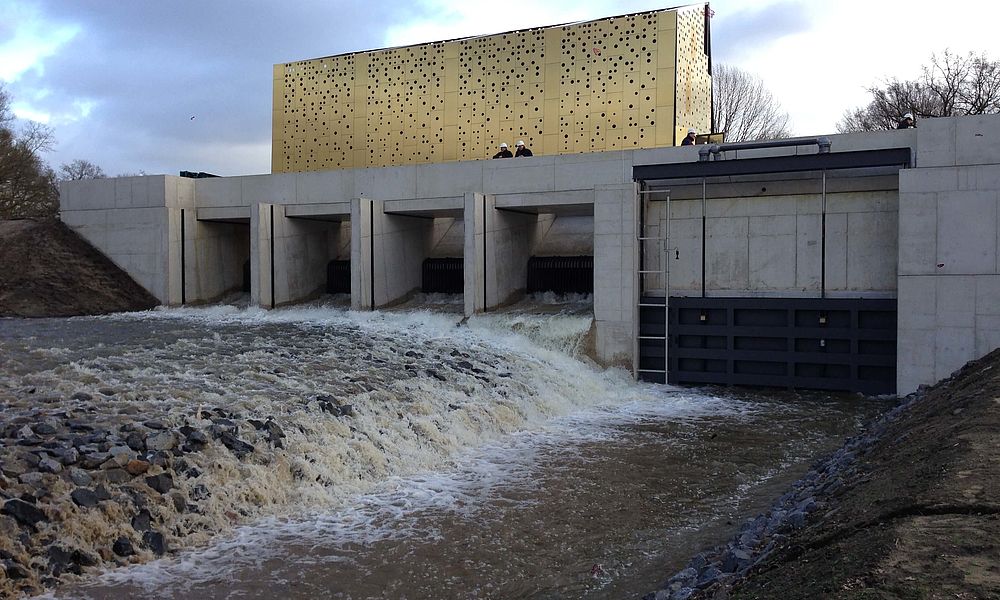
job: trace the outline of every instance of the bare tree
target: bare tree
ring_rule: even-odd
[[[67,180],[100,179],[107,177],[101,167],[89,161],[82,159],[75,159],[70,163],[60,165],[60,179]]]
[[[868,105],[847,111],[836,127],[841,133],[895,128],[904,113],[911,113],[918,118],[942,117],[963,115],[992,114],[1000,112],[1000,62],[991,60],[983,54],[956,55],[946,49],[940,56],[932,55],[929,65],[924,66],[920,77],[914,80],[889,79],[881,86],[874,86],[868,89],[872,99]]]
[[[786,138],[791,136],[788,126],[788,114],[781,109],[780,105],[759,77],[729,65],[719,64],[714,67],[712,80],[713,90],[713,120],[716,131],[724,133],[726,141],[734,142]]]
[[[0,127],[0,218],[49,217],[54,216],[58,209],[58,192],[55,185],[55,173],[43,164],[40,158],[25,144],[16,140],[12,132],[7,127]]]
[[[12,129],[15,119],[10,107],[11,101],[9,93],[0,85],[0,218],[39,217],[51,217],[58,211],[58,192],[55,185],[55,173],[43,163],[38,154],[40,150],[53,147],[52,129],[40,124],[29,124],[20,135]]]
[[[11,108],[11,98],[8,92],[3,86],[2,82],[0,82],[0,127],[5,126],[12,122],[14,118]]]
[[[55,145],[54,131],[51,126],[35,121],[26,121],[19,134],[19,142],[23,144],[33,152],[38,153],[52,150]]]

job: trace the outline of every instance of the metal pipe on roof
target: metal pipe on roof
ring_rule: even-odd
[[[719,160],[720,153],[731,150],[739,150],[797,146],[817,144],[818,148],[818,154],[824,154],[829,153],[831,148],[831,140],[826,137],[813,137],[809,138],[792,138],[776,140],[730,143],[706,145],[699,148],[699,162],[706,162],[710,160]]]

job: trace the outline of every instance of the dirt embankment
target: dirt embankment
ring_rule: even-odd
[[[158,304],[157,300],[111,261],[59,221],[0,220],[0,317],[61,317],[148,309]]]
[[[916,394],[846,446],[795,486],[803,489],[824,478],[823,491],[809,497],[809,517],[765,537],[771,549],[744,569],[717,568],[710,581],[700,575],[684,590],[675,575],[673,587],[657,593],[656,598],[773,599],[1000,599],[1000,349],[981,359],[969,363],[954,376]],[[753,534],[753,522],[767,522],[766,516],[747,524],[745,536]]]

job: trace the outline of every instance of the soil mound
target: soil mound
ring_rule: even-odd
[[[890,420],[876,440],[843,475],[843,484],[805,524],[782,541],[770,559],[751,570],[747,578],[730,589],[707,590],[701,597],[753,599],[839,598],[1000,599],[1000,434],[1000,349],[968,364],[950,378],[907,399],[897,418]]]
[[[60,317],[140,310],[155,307],[159,302],[110,260],[58,220],[37,221],[31,220],[0,221],[0,317]]]

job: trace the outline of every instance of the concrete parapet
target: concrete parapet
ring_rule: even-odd
[[[920,168],[1000,164],[1000,120],[994,115],[978,115],[972,116],[926,119],[919,121],[916,166]]]

